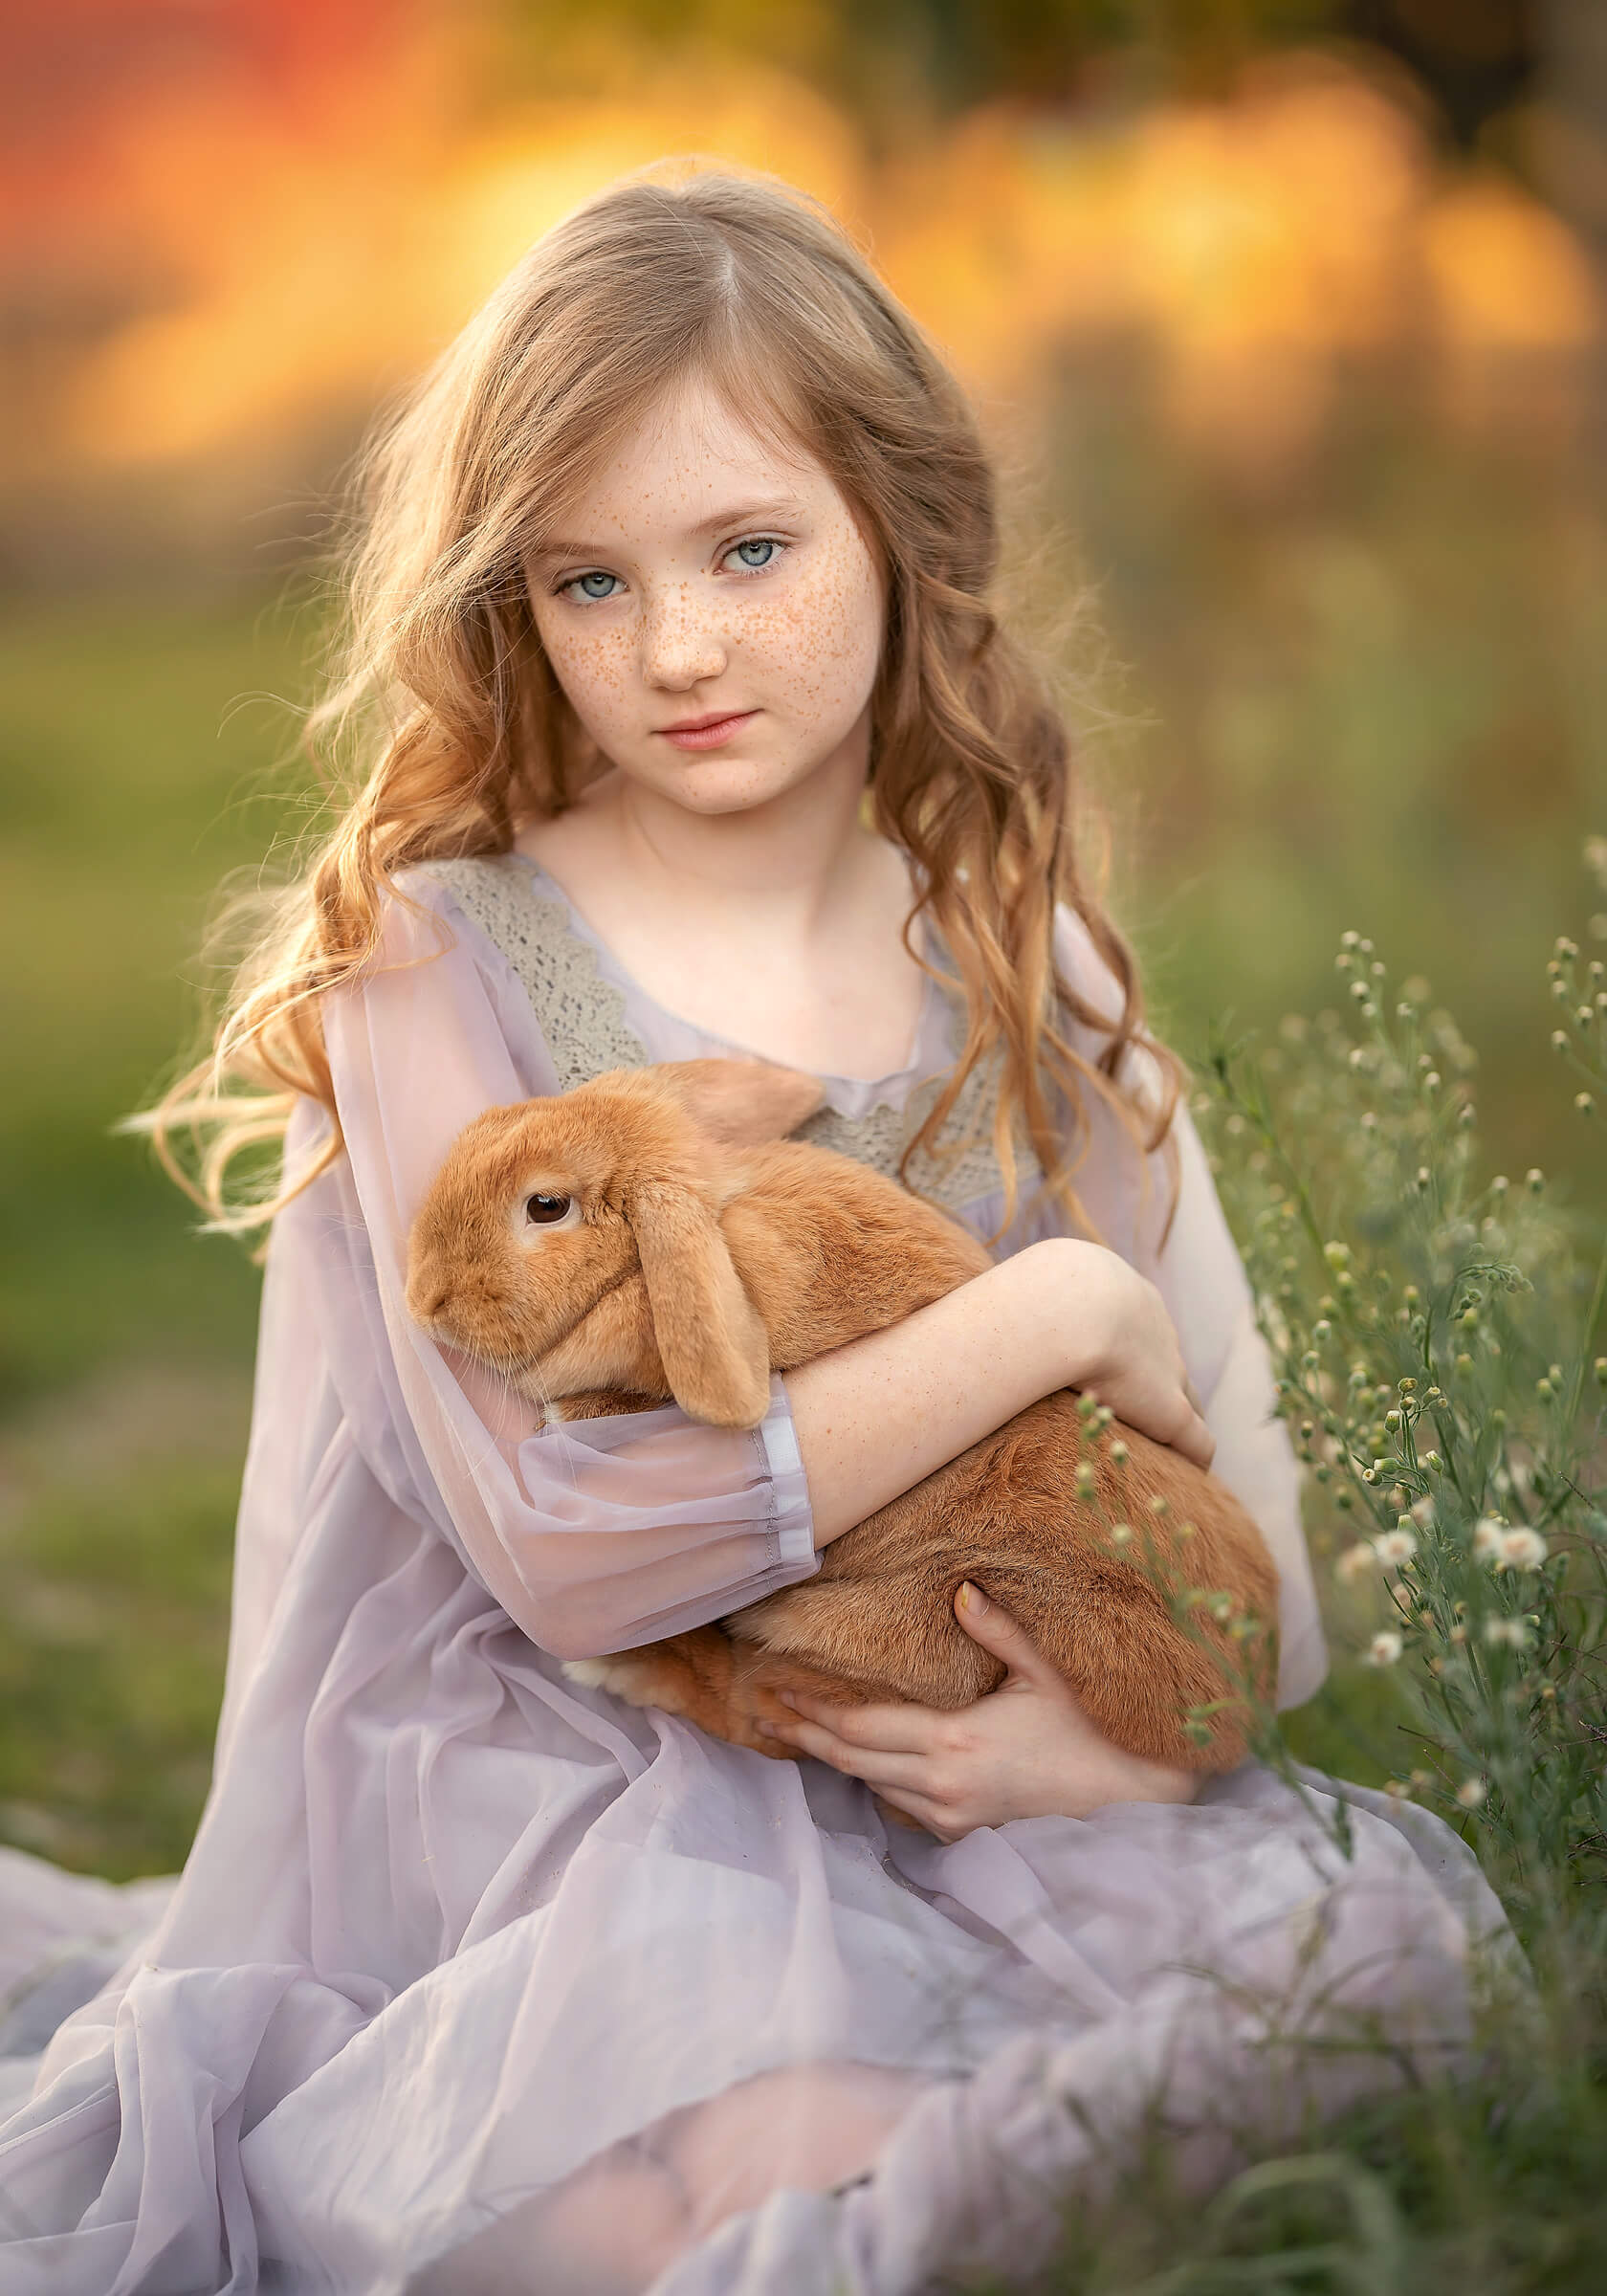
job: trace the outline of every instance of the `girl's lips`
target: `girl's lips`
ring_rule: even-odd
[[[676,728],[661,729],[662,737],[677,747],[688,750],[702,750],[719,746],[759,713],[756,710],[748,710],[700,724]]]

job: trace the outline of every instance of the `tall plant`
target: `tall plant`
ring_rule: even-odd
[[[1480,1169],[1473,1050],[1421,981],[1395,985],[1371,939],[1349,932],[1336,957],[1345,1008],[1283,1022],[1278,1045],[1255,1057],[1217,1037],[1201,1115],[1228,1215],[1244,1249],[1276,1371],[1279,1404],[1310,1474],[1312,1544],[1335,1573],[1335,1627],[1355,1630],[1366,1661],[1389,1678],[1400,1756],[1391,1790],[1439,1806],[1468,1833],[1530,1950],[1607,1892],[1607,1238],[1600,1224],[1555,1204],[1538,1168],[1516,1181]],[[1560,938],[1548,966],[1556,1047],[1582,1123],[1607,1105],[1607,917],[1591,920],[1605,938],[1600,957]],[[1607,841],[1592,839],[1586,855],[1607,885]]]

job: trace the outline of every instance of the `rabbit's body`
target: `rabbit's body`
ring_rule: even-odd
[[[577,1418],[677,1396],[693,1416],[753,1424],[763,1411],[768,1378],[905,1317],[990,1266],[986,1249],[945,1215],[864,1165],[799,1141],[743,1142],[743,1133],[801,1121],[809,1081],[738,1063],[695,1063],[608,1076],[561,1098],[492,1113],[463,1136],[415,1227],[409,1300],[422,1318]],[[957,1709],[996,1687],[1003,1669],[954,1620],[955,1592],[969,1578],[1022,1623],[1108,1737],[1135,1754],[1203,1770],[1230,1767],[1244,1752],[1245,1686],[1267,1689],[1277,1579],[1259,1532],[1226,1488],[1170,1449],[1118,1425],[1125,1462],[1085,1425],[1076,1397],[1065,1391],[1038,1402],[826,1548],[818,1574],[713,1625],[570,1667],[630,1701],[682,1713],[715,1734],[791,1759],[758,1729],[785,1687],[854,1701],[889,1697]],[[532,1244],[516,1226],[519,1201],[580,1206],[573,1227]],[[611,1140],[627,1171],[605,1177],[597,1140]],[[1092,1469],[1096,1498],[1078,1495],[1078,1466]],[[1190,1732],[1189,1710],[1213,1710]],[[743,1116],[742,1094],[766,1104]]]

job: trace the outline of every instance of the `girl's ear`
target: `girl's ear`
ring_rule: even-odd
[[[646,1183],[634,1189],[627,1209],[644,1275],[659,1355],[671,1392],[690,1417],[715,1425],[749,1428],[760,1423],[769,1404],[769,1337],[739,1279],[713,1213],[689,1190],[668,1183]]]
[[[738,1150],[784,1138],[819,1108],[825,1095],[817,1078],[759,1060],[731,1060],[712,1058],[656,1065],[651,1071],[705,1134],[721,1145]]]

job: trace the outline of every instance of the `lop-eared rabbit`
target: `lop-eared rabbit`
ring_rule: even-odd
[[[754,1061],[695,1061],[609,1072],[569,1093],[485,1112],[455,1141],[411,1229],[407,1299],[411,1314],[443,1342],[496,1368],[554,1415],[576,1420],[673,1400],[695,1421],[752,1428],[766,1413],[769,1379],[906,1316],[984,1270],[991,1256],[966,1229],[897,1182],[845,1157],[786,1137],[820,1104],[815,1079]],[[1088,1400],[1064,1390],[1038,1402],[825,1548],[818,1574],[710,1625],[569,1667],[572,1675],[777,1758],[798,1758],[756,1725],[785,1714],[774,1693],[790,1687],[849,1703],[891,1698],[957,1709],[998,1686],[1004,1668],[956,1623],[952,1603],[967,1578],[1020,1621],[1106,1736],[1133,1754],[1199,1771],[1224,1771],[1243,1758],[1252,1712],[1272,1683],[1277,1578],[1257,1527],[1223,1485],[1176,1452],[1090,1411]]]

